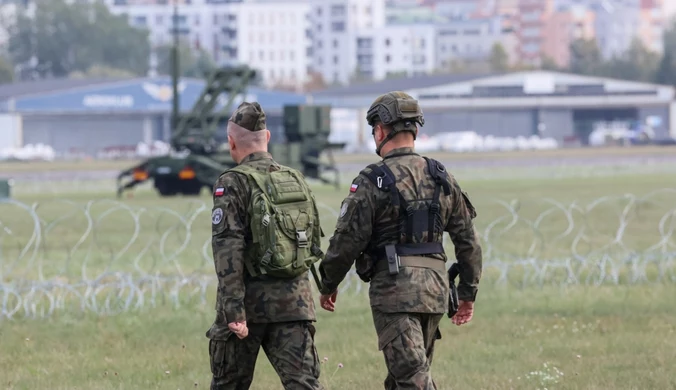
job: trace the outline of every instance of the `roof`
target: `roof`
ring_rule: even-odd
[[[0,98],[0,111],[12,111],[21,113],[48,114],[97,113],[167,113],[171,111],[173,91],[170,78],[165,76],[160,77],[104,79],[65,79],[11,84],[0,88],[0,93],[5,99]],[[243,100],[257,100],[268,111],[279,111],[287,104],[306,104],[306,96],[298,93],[249,86],[244,94],[233,97],[235,106]],[[203,91],[206,83],[204,79],[181,77],[178,84],[180,111],[190,110]],[[227,95],[220,95],[216,108],[221,108],[227,99]],[[11,106],[7,103],[9,97],[13,98]]]
[[[356,95],[365,95],[380,94],[395,90],[409,90],[436,86],[445,84],[460,83],[494,76],[497,74],[465,74],[445,74],[425,75],[403,78],[393,78],[375,82],[357,84],[345,87],[330,88],[313,93],[313,97],[323,98]]]
[[[82,87],[92,86],[102,84],[118,82],[125,79],[115,78],[97,78],[75,79],[69,79],[64,78],[60,79],[54,79],[27,81],[0,85],[0,100],[29,95],[47,93]]]
[[[592,106],[664,104],[671,101],[675,94],[673,86],[573,74],[538,70],[490,75],[463,74],[449,75],[437,75],[387,80],[379,82],[321,91],[312,95],[314,104],[330,104],[336,108],[361,109],[369,106],[376,97],[389,91],[402,90],[417,99],[425,109],[444,109],[454,107],[473,108],[484,107],[525,107],[553,105],[557,106],[584,105]]]

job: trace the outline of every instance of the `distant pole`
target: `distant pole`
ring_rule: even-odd
[[[178,124],[179,104],[178,84],[179,72],[179,57],[178,52],[179,48],[178,23],[178,0],[174,0],[172,32],[173,36],[173,41],[171,65],[172,81],[173,94],[172,105],[172,115],[171,124],[172,130],[176,128]]]

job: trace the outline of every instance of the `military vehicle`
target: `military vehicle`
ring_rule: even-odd
[[[210,190],[220,174],[235,164],[228,150],[226,126],[233,109],[233,103],[237,96],[243,96],[247,86],[255,76],[255,71],[244,66],[219,69],[211,74],[206,81],[205,88],[189,113],[174,115],[171,142],[171,152],[167,155],[150,158],[120,173],[117,179],[119,197],[126,190],[152,179],[154,187],[161,196],[188,195],[198,195],[204,186]],[[330,106],[291,105],[284,106],[281,121],[273,115],[269,115],[268,126],[272,133],[269,151],[279,163],[298,169],[308,178],[339,186],[339,174],[331,153],[332,149],[342,148],[345,144],[333,144],[328,142],[330,131]],[[224,94],[229,97],[221,110],[213,112]],[[283,122],[283,130],[270,127],[270,122]],[[323,151],[328,152],[329,162],[322,162],[320,158]],[[332,180],[324,176],[325,171],[332,171],[335,175]],[[122,180],[129,177],[129,181],[123,184]]]
[[[237,96],[243,96],[246,89],[256,77],[256,72],[246,66],[227,67],[216,70],[207,77],[205,87],[189,113],[179,114],[178,80],[180,67],[178,53],[179,40],[178,15],[178,4],[174,3],[173,45],[171,62],[173,94],[171,123],[172,133],[170,142],[171,150],[168,155],[150,158],[120,173],[117,178],[117,193],[119,198],[124,191],[152,179],[155,188],[161,196],[188,195],[198,195],[204,186],[211,189],[220,174],[236,164],[230,156],[227,140],[226,125],[233,109],[233,103]],[[268,128],[272,134],[269,150],[277,162],[300,170],[308,179],[316,179],[339,186],[339,175],[331,153],[332,149],[343,148],[345,144],[332,144],[328,142],[330,130],[330,106],[285,106],[281,120],[266,109]],[[327,179],[322,175],[326,170],[335,172],[335,180]],[[328,151],[329,163],[319,161],[322,151]],[[224,93],[228,99],[218,113],[213,110],[223,101]],[[283,132],[273,126],[274,122],[283,123]],[[129,181],[122,185],[122,180],[130,177]]]

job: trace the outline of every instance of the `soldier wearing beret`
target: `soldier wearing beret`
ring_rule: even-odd
[[[304,268],[295,266],[298,259],[288,257],[305,254],[300,260],[309,259],[308,263],[318,260],[323,254],[319,250],[321,230],[314,200],[300,173],[277,163],[267,151],[270,133],[266,128],[266,116],[259,103],[243,102],[229,119],[227,130],[231,154],[238,166],[224,172],[214,184],[212,219],[212,248],[218,282],[215,322],[208,331],[210,364],[213,376],[211,389],[244,390],[251,386],[256,360],[261,346],[279,376],[285,389],[323,389],[319,381],[320,367],[314,341],[315,308],[308,273]],[[283,239],[291,235],[277,234],[278,242],[284,249],[265,247],[271,227],[281,229],[274,215],[258,212],[274,201],[271,194],[284,192],[299,202],[283,204],[288,212],[296,212],[294,221],[298,221],[292,234],[302,233],[293,244],[299,248],[284,247]],[[275,182],[270,180],[275,174],[282,175],[287,186],[276,191],[261,190],[258,182],[274,187]],[[283,268],[283,261],[294,262],[294,267]],[[296,186],[289,187],[290,180],[296,180]]]
[[[364,168],[352,183],[348,195],[342,203],[339,217],[325,257],[319,267],[322,283],[320,302],[324,309],[334,312],[338,288],[354,262],[358,274],[363,281],[370,282],[369,295],[374,324],[378,337],[378,347],[383,353],[388,371],[384,384],[385,389],[436,389],[430,373],[435,341],[440,338],[439,324],[447,310],[457,326],[471,320],[482,268],[482,253],[473,224],[476,212],[467,195],[439,161],[418,155],[413,149],[419,125],[424,125],[423,115],[417,101],[406,93],[395,91],[377,97],[366,114],[377,146],[376,152],[383,160]],[[444,232],[448,232],[454,245],[457,261],[450,270],[458,270],[460,278],[456,296],[449,293],[456,288],[445,265],[447,258],[442,244]],[[450,310],[449,301],[458,303],[454,310]]]

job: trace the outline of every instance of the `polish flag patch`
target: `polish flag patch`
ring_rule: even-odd
[[[358,185],[356,184],[352,184],[350,188],[350,192],[353,193],[357,191],[358,187]]]
[[[215,196],[222,196],[224,193],[224,189],[223,187],[219,187],[218,189],[217,187],[214,193]]]

